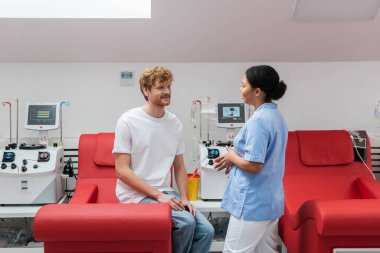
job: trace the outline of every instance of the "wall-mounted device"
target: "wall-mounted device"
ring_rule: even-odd
[[[132,86],[134,85],[134,81],[135,77],[134,71],[130,70],[125,70],[127,71],[121,71],[120,76],[120,85],[123,86]]]

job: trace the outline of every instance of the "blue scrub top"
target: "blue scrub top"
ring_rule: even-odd
[[[248,161],[263,163],[260,173],[255,174],[241,170],[233,165],[229,175],[228,183],[225,191],[221,206],[232,215],[237,218],[249,221],[257,221],[270,220],[278,218],[284,213],[284,197],[282,181],[284,173],[286,143],[287,145],[288,132],[286,124],[281,114],[277,109],[277,105],[273,103],[263,103],[253,114],[239,132],[234,141],[234,150],[239,156]]]

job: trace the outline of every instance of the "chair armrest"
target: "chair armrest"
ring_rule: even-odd
[[[98,186],[95,184],[77,184],[74,194],[69,203],[72,204],[80,204],[91,203],[95,203],[97,202],[98,190]]]
[[[326,236],[345,235],[351,236],[370,235],[380,235],[380,200],[374,199],[347,199],[343,200],[312,200],[304,203],[299,210],[298,215],[298,226],[301,226],[306,220],[314,220],[317,231],[320,235]]]
[[[34,235],[37,240],[42,241],[116,241],[135,240],[148,237],[155,240],[165,240],[170,239],[172,222],[171,217],[171,210],[169,205],[165,203],[145,203],[143,204],[77,204],[73,205],[69,204],[53,204],[47,205],[39,209],[35,217],[34,224]]]
[[[362,198],[369,199],[380,199],[380,183],[375,180],[374,178],[370,177],[358,177],[356,181],[358,189],[362,197]]]

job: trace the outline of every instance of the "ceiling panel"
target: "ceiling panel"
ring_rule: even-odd
[[[250,61],[263,62],[267,61],[290,62],[327,61],[380,61],[380,56],[380,20],[378,14],[373,20],[361,21],[330,21],[310,22],[294,21],[292,17],[295,4],[294,0],[241,0],[237,1],[225,0],[193,0],[189,1],[167,0],[152,0],[152,19],[104,20],[91,19],[87,20],[37,19],[0,19],[0,62],[241,62]]]

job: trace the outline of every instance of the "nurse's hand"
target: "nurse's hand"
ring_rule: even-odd
[[[226,175],[229,174],[230,171],[232,167],[231,166],[228,168],[226,168],[225,173]]]
[[[235,154],[234,150],[228,147],[226,147],[227,153],[222,156],[215,159],[215,169],[219,171],[225,169],[225,174],[227,174],[230,172],[233,161],[232,162],[233,157]]]

